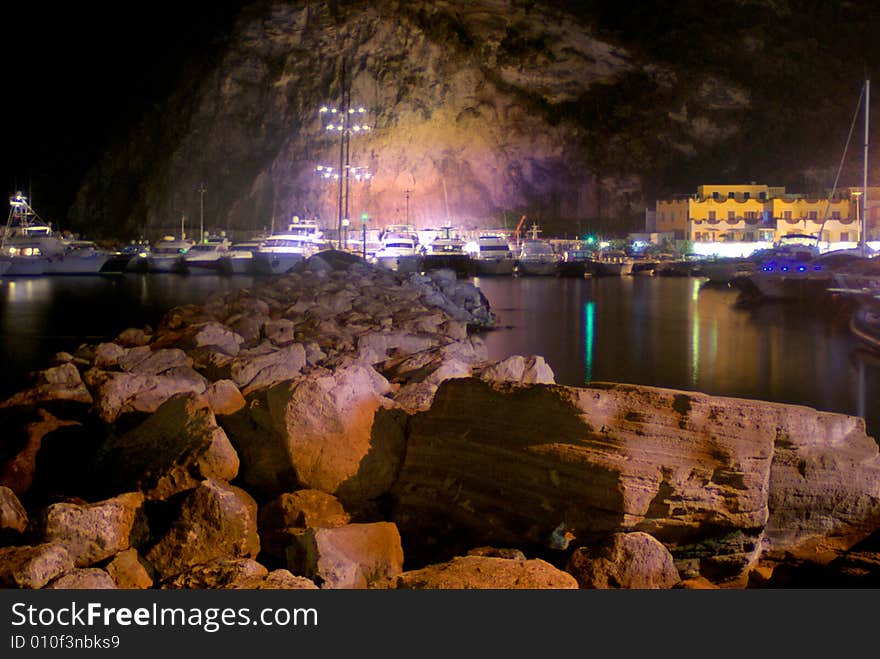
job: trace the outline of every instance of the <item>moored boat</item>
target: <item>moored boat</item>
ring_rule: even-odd
[[[154,273],[176,273],[181,274],[187,272],[187,265],[185,256],[189,249],[194,245],[194,241],[184,238],[178,238],[172,235],[166,235],[154,243],[146,257],[146,271]]]
[[[478,235],[476,239],[465,243],[464,250],[471,256],[475,274],[479,276],[508,276],[513,274],[515,263],[514,255],[507,239],[501,232],[488,232]]]

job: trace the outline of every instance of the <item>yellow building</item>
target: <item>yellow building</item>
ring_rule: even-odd
[[[785,188],[753,184],[746,185],[701,185],[695,194],[668,200],[659,200],[656,204],[656,231],[671,232],[678,238],[696,242],[774,242],[786,235],[799,234],[818,236],[821,229],[823,242],[859,242],[858,197],[849,190],[844,190],[832,199],[811,197],[786,193]]]

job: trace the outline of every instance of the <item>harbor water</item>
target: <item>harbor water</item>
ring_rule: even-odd
[[[847,329],[848,316],[837,311],[781,302],[742,306],[736,289],[707,287],[705,279],[682,277],[612,277],[577,279],[546,277],[474,278],[499,318],[499,328],[483,335],[490,357],[496,360],[513,354],[544,356],[560,384],[580,385],[590,381],[623,382],[802,405],[865,417],[870,435],[880,439],[880,355],[863,349]],[[3,278],[0,282],[0,340],[3,362],[2,397],[28,386],[28,372],[47,367],[56,351],[74,351],[79,344],[110,340],[127,327],[155,326],[167,310],[180,304],[201,303],[212,293],[252,286],[255,279],[249,276],[191,276],[135,273],[111,276]]]

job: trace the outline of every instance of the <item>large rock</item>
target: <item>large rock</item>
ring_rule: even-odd
[[[8,538],[12,537],[16,537],[20,534],[24,533],[28,525],[28,517],[26,511],[13,491],[9,488],[5,486],[0,486],[0,541],[4,541]]]
[[[228,584],[223,588],[232,589],[261,590],[317,590],[318,586],[311,580],[301,576],[297,576],[285,569],[277,569],[265,575],[243,577]]]
[[[401,573],[404,559],[399,532],[395,525],[386,522],[363,524],[351,524],[334,528],[318,528],[308,529],[296,537],[297,543],[288,548],[287,554],[289,567],[292,572],[302,574],[320,584],[323,589],[362,589],[383,583]]]
[[[176,395],[186,393],[202,394],[206,391],[208,381],[189,366],[182,366],[172,368],[160,375],[128,372],[114,372],[91,369],[84,374],[84,380],[94,394],[94,410],[105,422],[115,422],[120,415],[129,412],[154,412],[166,401]]]
[[[574,576],[581,588],[604,589],[671,589],[681,581],[672,556],[665,546],[648,534],[640,532],[614,534],[607,542],[596,548],[581,547],[575,550],[569,558],[566,570]]]
[[[116,554],[106,567],[107,572],[113,579],[119,589],[148,589],[152,587],[153,581],[146,566],[142,562],[136,549],[132,548]]]
[[[514,355],[505,359],[486,366],[480,371],[480,377],[485,380],[492,381],[509,381],[527,384],[555,384],[555,375],[542,356],[534,355],[527,357],[519,355]]]
[[[23,546],[0,548],[0,586],[12,588],[37,589],[42,588],[45,584],[73,568],[73,561],[66,548],[61,543],[47,543],[34,546]]]
[[[261,549],[257,532],[257,504],[249,494],[240,488],[217,482],[206,480],[200,486],[186,494],[180,503],[178,513],[172,520],[167,530],[146,553],[145,557],[163,579],[179,574],[199,564],[222,558],[255,558]]]
[[[573,576],[540,559],[522,560],[480,556],[466,556],[455,558],[448,562],[402,573],[394,581],[395,588],[400,589],[578,589],[578,584]]]
[[[296,343],[282,348],[271,346],[270,350],[243,351],[229,365],[229,377],[241,390],[245,396],[254,391],[297,377],[306,364],[306,355],[304,347],[300,344]]]
[[[56,503],[48,506],[42,516],[41,525],[45,541],[63,544],[77,567],[84,567],[92,565],[130,547],[132,531],[144,499],[140,492],[123,494],[112,499],[91,504]]]
[[[91,405],[93,401],[91,394],[85,385],[76,366],[69,362],[48,369],[37,372],[34,385],[14,395],[2,403],[0,407],[35,405],[49,401],[63,401]]]
[[[93,590],[116,589],[117,585],[111,575],[103,569],[97,568],[87,568],[83,569],[74,569],[55,579],[45,586],[46,589],[64,589]]]
[[[391,405],[382,398],[390,389],[390,384],[370,367],[355,362],[331,372],[322,370],[270,388],[250,400],[246,414],[223,420],[241,457],[243,477],[248,484],[267,494],[276,494],[294,489],[317,489],[337,496],[344,501],[358,502],[381,495],[390,489],[402,459],[404,444],[402,422],[399,411],[385,408]]]
[[[394,517],[404,534],[472,546],[478,544],[547,545],[561,523],[585,544],[592,537],[616,532],[645,531],[660,540],[673,554],[684,579],[703,574],[715,581],[737,583],[764,550],[816,553],[817,549],[845,548],[872,531],[880,518],[880,459],[876,443],[866,435],[862,419],[793,406],[626,385],[595,384],[585,388],[486,382],[475,379],[456,379],[443,382],[429,411],[413,417],[404,465],[394,491],[398,506]]]
[[[231,481],[238,475],[239,460],[223,429],[217,425],[215,417],[208,402],[200,396],[187,394],[173,397],[163,404],[141,424],[123,435],[110,437],[97,454],[95,470],[98,478],[109,491],[142,490],[149,499],[164,499],[177,492],[195,487],[204,479]]]
[[[267,568],[251,558],[218,558],[207,562],[191,566],[187,570],[168,579],[162,585],[162,589],[215,589],[228,587],[235,582],[252,577],[265,577],[268,573]]]

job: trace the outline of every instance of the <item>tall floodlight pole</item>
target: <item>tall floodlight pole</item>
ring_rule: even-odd
[[[864,143],[863,166],[863,193],[860,200],[862,205],[861,212],[860,235],[860,252],[863,257],[867,255],[866,239],[867,221],[866,206],[868,191],[868,159],[869,137],[869,116],[870,80],[866,78],[865,85],[864,124]]]
[[[203,243],[205,242],[204,220],[204,197],[206,190],[204,183],[201,183],[199,188],[200,198],[200,242]]]
[[[350,165],[350,139],[352,133],[358,134],[369,131],[371,127],[366,121],[366,109],[360,105],[356,107],[351,104],[349,92],[344,88],[342,95],[342,106],[338,108],[325,106],[320,109],[320,113],[325,122],[325,131],[330,132],[336,132],[340,135],[339,152],[337,215],[337,248],[341,249],[343,245],[343,227],[348,225],[348,184],[352,169]]]
[[[409,226],[409,201],[410,195],[412,191],[409,189],[404,190],[406,203],[405,208],[405,224]]]

